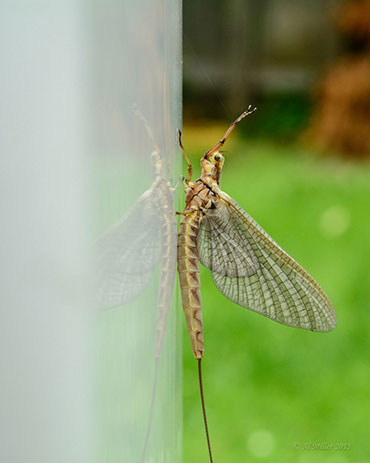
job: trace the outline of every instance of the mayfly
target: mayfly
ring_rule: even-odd
[[[325,332],[332,330],[336,325],[336,315],[331,302],[321,286],[261,228],[253,218],[248,214],[230,197],[220,189],[220,179],[225,156],[219,151],[235,127],[242,119],[253,113],[257,109],[250,106],[230,126],[225,133],[223,138],[201,158],[201,177],[192,183],[192,167],[184,149],[179,130],[179,143],[188,166],[187,177],[184,182],[187,187],[184,212],[180,213],[182,215],[178,236],[178,268],[182,297],[182,303],[193,353],[198,362],[198,368],[203,414],[210,460],[212,463],[212,456],[204,402],[201,369],[201,362],[204,352],[204,347],[199,270],[199,261],[212,272],[212,278],[219,291],[232,301],[285,325],[314,331]]]

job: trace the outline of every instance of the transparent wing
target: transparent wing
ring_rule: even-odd
[[[152,276],[152,272],[160,257],[161,237],[158,209],[154,200],[151,190],[147,190],[136,202],[131,210],[112,226],[97,240],[95,252],[97,278],[96,285],[98,308],[104,309],[116,307],[125,304],[136,297],[148,284]]]
[[[230,217],[230,213],[223,203],[219,202],[217,208],[208,210],[202,220],[198,236],[198,253],[201,263],[213,272],[232,277],[241,277],[255,274],[259,267],[259,262],[256,254],[252,246],[253,242],[247,239],[240,226],[239,221],[234,220]]]
[[[229,196],[222,192],[215,208],[207,210],[201,223],[198,238],[198,249],[200,262],[212,271],[212,277],[218,289],[228,298],[236,303],[286,325],[317,331],[329,331],[336,326],[336,315],[328,296],[315,280],[292,258],[233,200]]]

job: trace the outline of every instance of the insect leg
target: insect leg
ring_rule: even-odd
[[[174,193],[178,187],[181,182],[182,184],[185,180],[184,176],[182,175],[181,175],[178,180],[176,184],[172,188],[169,184],[169,188],[172,193]]]
[[[192,176],[192,166],[186,153],[182,143],[182,133],[178,128],[178,136],[179,144],[181,148],[185,159],[188,166],[187,178],[185,179],[185,183],[188,185],[190,183]]]
[[[251,114],[255,112],[257,110],[256,106],[254,109],[251,105],[249,105],[247,110],[240,115],[230,126],[225,133],[222,139],[212,148],[204,154],[203,158],[205,159],[216,151],[223,146],[228,137],[235,127],[242,119]]]
[[[183,212],[177,212],[176,210],[175,214],[177,215],[180,215],[185,216],[190,214],[194,212],[194,211],[195,210],[191,209]]]

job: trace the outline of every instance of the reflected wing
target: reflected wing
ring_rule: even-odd
[[[198,238],[198,249],[200,262],[211,270],[213,279],[218,289],[228,298],[234,302],[268,317],[282,324],[317,331],[329,331],[336,326],[336,315],[328,296],[314,279],[271,238],[240,206],[225,193],[221,193],[215,208],[207,210],[201,223]]]
[[[96,260],[97,280],[96,284],[98,308],[106,309],[116,307],[127,303],[138,295],[150,281],[153,269],[159,260],[161,242],[160,235],[160,226],[157,207],[150,190],[142,195],[136,202],[133,208],[116,223],[109,228],[96,242]]]

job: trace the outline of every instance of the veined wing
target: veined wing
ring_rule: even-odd
[[[130,211],[108,229],[96,242],[96,263],[97,279],[96,283],[98,308],[105,309],[116,307],[125,304],[136,297],[144,289],[151,279],[153,269],[159,260],[161,243],[161,233],[158,209],[152,190],[148,190],[140,196]]]
[[[198,249],[200,262],[212,271],[212,277],[218,289],[228,298],[236,303],[286,325],[317,331],[329,331],[336,326],[336,315],[330,300],[320,285],[261,228],[254,219],[250,216],[231,198],[221,191],[215,209],[207,209],[200,225],[198,240]]]

